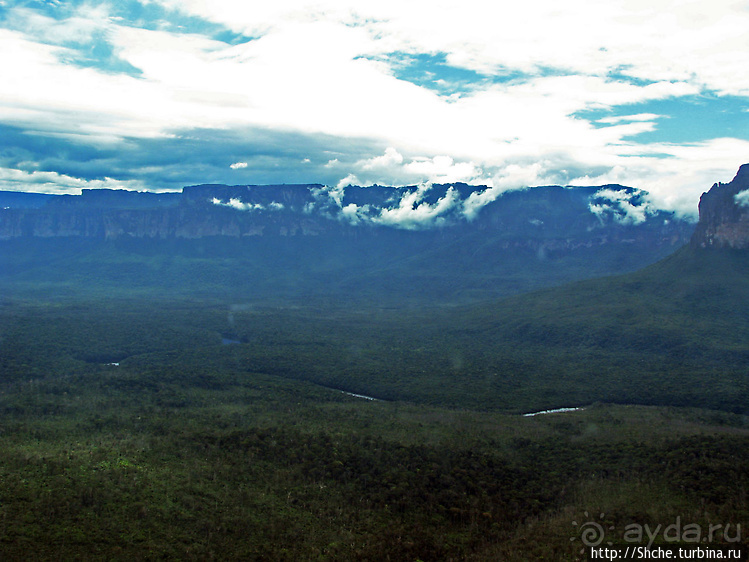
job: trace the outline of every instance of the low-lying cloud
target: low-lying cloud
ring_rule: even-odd
[[[377,203],[359,203],[347,200],[347,190],[363,189],[354,185],[314,188],[310,191],[315,199],[305,207],[305,212],[311,213],[316,211],[331,218],[354,225],[368,224],[386,226],[409,230],[419,230],[443,226],[464,219],[463,210],[463,201],[454,186],[441,186],[439,194],[432,192],[433,186],[430,182],[415,186],[405,187],[379,188],[389,190],[389,196],[384,200]],[[362,188],[366,190],[376,188]]]
[[[602,220],[608,216],[620,224],[631,225],[643,224],[649,215],[655,215],[657,211],[644,197],[642,193],[634,190],[615,190],[608,187],[597,191],[591,199],[589,206],[590,211]]]
[[[241,211],[261,211],[265,210],[276,211],[284,210],[284,206],[282,203],[274,202],[265,205],[258,203],[244,202],[237,198],[230,198],[229,201],[225,202],[217,198],[213,198],[210,202],[214,205],[228,207]]]
[[[420,186],[416,191],[409,192],[401,198],[397,207],[381,209],[379,215],[371,219],[374,223],[406,229],[415,230],[430,227],[443,226],[449,221],[448,213],[460,205],[460,200],[454,188],[450,187],[444,196],[438,199],[433,205],[423,201],[424,193],[430,189],[430,185]]]
[[[269,203],[252,200],[252,193],[224,200],[214,197],[209,203],[245,212],[274,211],[288,210],[313,217],[319,216],[354,226],[380,226],[413,231],[444,227],[463,222],[474,222],[486,207],[504,196],[509,190],[496,186],[470,186],[461,183],[439,184],[426,183],[397,187],[342,185],[328,186],[320,185],[307,187],[307,196],[289,205],[276,202]],[[594,190],[586,190],[588,210],[602,224],[638,225],[661,212],[652,203],[647,193],[637,189],[615,185],[610,185]],[[737,203],[749,205],[749,190],[737,195]],[[538,226],[543,226],[543,220],[531,221]]]
[[[734,197],[736,204],[742,207],[749,207],[749,190],[745,190],[736,194]]]

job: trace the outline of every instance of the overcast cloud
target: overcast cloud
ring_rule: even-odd
[[[0,189],[74,193],[88,187],[166,190],[197,183],[259,184],[292,183],[412,185],[461,181],[490,188],[463,205],[468,214],[505,190],[545,184],[592,185],[619,183],[650,191],[656,207],[694,214],[700,194],[717,181],[728,182],[749,156],[749,4],[725,0],[596,2],[536,0],[524,2],[449,1],[305,2],[248,3],[242,0],[131,0],[109,3],[93,2],[0,2]],[[418,221],[455,204],[449,198],[436,205],[392,209]],[[362,213],[348,208],[353,221]]]

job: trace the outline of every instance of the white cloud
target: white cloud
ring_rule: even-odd
[[[232,198],[227,202],[221,201],[223,200],[214,197],[211,201],[212,205],[230,207],[242,211],[246,211],[263,210],[264,206],[260,204],[242,202],[241,200],[236,198]]]
[[[94,32],[106,26],[101,17],[86,17],[85,11],[81,17],[77,15],[63,20],[56,20],[43,15],[29,8],[19,7],[10,12],[9,23],[13,27],[25,29],[27,33],[45,42],[59,45],[72,42],[84,42],[90,40]],[[104,15],[103,10],[99,8],[99,14]],[[96,12],[89,11],[89,16]],[[77,11],[82,12],[83,6]]]
[[[36,192],[43,193],[61,193],[80,194],[82,189],[95,189],[102,188],[113,189],[144,190],[146,186],[141,182],[136,180],[126,181],[121,181],[106,177],[102,180],[86,180],[50,171],[26,171],[18,169],[0,167],[0,190]]]
[[[730,176],[749,154],[744,141],[723,138],[692,145],[638,144],[629,140],[635,134],[653,130],[660,116],[648,113],[599,119],[601,127],[575,116],[579,111],[691,95],[706,90],[749,97],[749,50],[746,39],[749,13],[743,5],[729,0],[600,2],[533,0],[513,4],[471,0],[440,2],[383,0],[346,5],[337,2],[293,0],[263,4],[232,0],[155,0],[166,7],[215,22],[256,39],[234,46],[200,35],[131,27],[109,15],[104,5],[91,1],[69,18],[56,21],[23,7],[7,8],[19,30],[0,29],[0,76],[9,77],[0,83],[0,122],[83,144],[126,144],[128,139],[170,138],[187,129],[246,130],[253,127],[348,139],[355,145],[387,147],[384,153],[353,157],[332,156],[326,169],[340,172],[340,188],[350,183],[403,185],[425,181],[487,184],[492,188],[462,204],[467,217],[505,189],[560,182],[615,182],[653,190],[656,204],[695,213],[698,194],[718,179]],[[463,93],[450,98],[396,77],[390,53],[445,55],[448,64],[494,77],[508,70],[517,78],[506,81],[479,80]],[[77,54],[68,43],[82,40],[104,31],[117,57],[141,71],[138,78],[69,64]],[[716,145],[729,150],[716,158]]]
[[[247,168],[249,163],[245,162],[237,162],[230,165],[230,168],[234,170]]]
[[[452,188],[448,189],[445,195],[432,205],[422,200],[423,196],[431,187],[427,184],[414,191],[409,192],[401,198],[397,207],[380,209],[380,214],[372,219],[374,223],[411,230],[440,226],[446,223],[445,215],[459,203],[458,193]]]
[[[339,219],[346,221],[353,225],[357,225],[362,222],[366,222],[370,220],[370,216],[369,215],[371,207],[369,205],[359,206],[351,202],[340,210]]]
[[[441,99],[434,93],[394,78],[385,63],[359,58],[397,48],[410,48],[418,35],[402,45],[403,25],[422,27],[420,23],[407,19],[397,10],[359,6],[361,17],[371,12],[386,19],[376,23],[359,26],[344,25],[352,15],[338,10],[311,11],[325,16],[301,18],[307,8],[301,3],[286,10],[258,11],[229,2],[210,4],[190,1],[181,7],[235,28],[260,23],[264,12],[271,20],[265,34],[255,41],[233,47],[198,36],[132,28],[109,23],[109,33],[120,57],[143,72],[142,80],[121,80],[115,85],[111,76],[97,76],[92,92],[120,88],[110,104],[99,100],[95,105],[142,125],[145,117],[153,124],[143,131],[157,129],[164,133],[177,126],[202,126],[225,127],[241,124],[288,127],[341,135],[372,136],[396,142],[399,146],[421,148],[436,155],[445,154],[462,159],[475,157],[478,147],[482,154],[497,152],[492,137],[501,131],[500,139],[528,136],[527,130],[547,115],[555,117],[545,128],[557,131],[560,124],[567,133],[576,124],[566,115],[591,103],[623,103],[672,94],[683,86],[663,83],[642,88],[610,82],[603,77],[576,78],[572,77],[540,78],[518,85],[493,86],[459,101]],[[85,78],[83,69],[64,68],[67,77],[59,82],[78,84]],[[42,68],[30,69],[37,78],[56,66],[52,52]],[[471,45],[441,45],[448,52]],[[60,105],[73,104],[63,89]],[[439,16],[455,15],[449,10],[436,10]],[[25,83],[23,88],[36,90],[33,83]],[[41,105],[51,104],[51,99],[41,99]],[[356,84],[355,96],[347,85]],[[511,63],[499,58],[496,65]],[[460,26],[459,20],[449,27]]]
[[[610,173],[591,178],[588,185],[600,185],[608,183],[623,183],[649,192],[651,203],[658,208],[672,210],[680,214],[696,219],[699,197],[717,181],[728,182],[735,176],[739,163],[749,162],[749,142],[730,138],[720,138],[704,142],[681,145],[661,143],[645,146],[630,146],[625,148],[631,153],[620,161],[617,167],[612,167]],[[570,182],[581,185],[585,182]]]
[[[747,62],[745,29],[749,15],[743,5],[732,0],[699,0],[686,3],[675,0],[661,0],[645,3],[640,0],[591,4],[583,0],[571,0],[563,4],[547,0],[532,0],[521,3],[488,3],[483,0],[466,0],[459,2],[441,2],[382,0],[345,6],[331,0],[314,2],[289,0],[264,8],[238,0],[162,0],[163,4],[222,24],[250,35],[277,33],[292,24],[314,26],[332,22],[350,27],[366,29],[374,40],[369,47],[370,53],[385,53],[397,50],[413,53],[446,52],[449,63],[489,73],[501,68],[511,68],[531,73],[540,68],[562,68],[574,73],[603,75],[609,69],[618,69],[633,77],[668,81],[692,79],[716,89],[749,89],[749,83],[736,66]]]
[[[360,160],[349,167],[356,172],[349,174],[339,182],[338,186],[383,184],[396,185],[408,185],[427,182],[436,183],[448,183],[463,182],[476,185],[491,183],[491,178],[472,161],[465,161],[457,162],[449,155],[440,155],[432,157],[424,156],[405,157],[394,148],[390,147],[385,150],[383,155]]]
[[[402,164],[403,160],[403,156],[393,147],[388,147],[383,155],[375,157],[364,161],[360,164],[362,169],[368,171],[372,170],[385,169],[389,168],[393,166]]]
[[[482,208],[493,201],[500,196],[504,189],[497,186],[493,186],[480,191],[473,191],[463,202],[463,215],[469,220],[474,220]]]
[[[455,163],[452,157],[445,155],[441,155],[431,158],[419,158],[415,159],[404,167],[406,171],[416,176],[421,176],[436,183],[470,182],[475,181],[483,176],[483,172],[477,168],[473,162],[465,162]]]
[[[358,205],[354,203],[343,204],[347,185],[358,185],[353,182],[342,182],[336,187],[313,188],[311,192],[317,203],[305,206],[304,212],[309,213],[316,210],[326,216],[356,225],[368,223],[409,230],[417,230],[443,226],[454,220],[460,220],[463,213],[463,203],[457,190],[449,186],[442,196],[431,203],[425,200],[427,196],[433,188],[431,182],[423,183],[415,187],[392,187],[393,195],[381,206],[370,204]]]
[[[597,121],[598,123],[609,124],[617,124],[623,122],[635,122],[652,121],[659,118],[660,116],[656,114],[646,113],[639,114],[609,117],[598,119]]]
[[[606,216],[610,216],[619,223],[623,224],[638,225],[646,221],[648,215],[654,214],[657,211],[646,201],[639,201],[637,205],[633,201],[637,198],[637,194],[620,190],[606,189],[601,189],[596,192],[589,203],[589,208],[591,212],[597,215],[602,219]]]
[[[356,175],[352,174],[348,174],[348,175],[340,180],[337,184],[335,188],[328,191],[329,196],[336,201],[337,205],[340,207],[342,203],[343,192],[344,188],[350,185],[361,185],[362,182],[358,179]]]
[[[544,178],[544,166],[542,162],[535,162],[525,165],[511,164],[503,168],[494,179],[494,183],[498,186],[505,189],[516,189],[524,187],[543,185],[545,183]]]
[[[745,190],[736,194],[734,197],[736,204],[742,207],[749,207],[749,190]]]
[[[268,210],[279,211],[285,208],[282,203],[272,202],[265,206],[259,203],[244,202],[237,198],[230,198],[228,202],[225,202],[218,198],[214,198],[210,201],[213,205],[229,207],[241,211],[257,211]]]

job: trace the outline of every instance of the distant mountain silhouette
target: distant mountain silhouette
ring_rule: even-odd
[[[314,296],[375,300],[460,301],[491,298],[584,278],[631,271],[662,258],[688,242],[695,226],[689,221],[651,207],[644,192],[623,186],[575,187],[545,186],[501,193],[460,183],[428,186],[331,188],[319,184],[259,186],[194,185],[178,193],[155,193],[118,190],[84,190],[81,195],[46,196],[0,192],[0,282],[66,282],[68,287],[113,287],[195,292],[240,293],[250,287],[255,298],[292,298]]]

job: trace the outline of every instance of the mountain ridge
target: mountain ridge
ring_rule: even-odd
[[[497,193],[465,184],[440,184],[429,186],[332,188],[317,184],[266,186],[231,186],[209,184],[184,187],[183,192],[157,193],[86,189],[81,195],[50,196],[41,204],[0,209],[0,281],[33,283],[65,279],[70,287],[107,286],[116,291],[126,286],[146,289],[240,294],[252,286],[254,298],[303,299],[313,296],[392,303],[482,300],[584,278],[631,271],[658,260],[688,242],[695,226],[689,221],[651,207],[644,192],[623,186],[574,187],[547,186]]]
[[[510,206],[537,230],[546,228],[545,218],[560,218],[551,216],[552,206],[560,206],[576,214],[575,220],[584,223],[582,230],[594,231],[606,226],[631,226],[664,221],[689,224],[673,213],[652,208],[647,201],[647,192],[619,185],[584,187],[543,186],[499,193],[487,187],[456,183],[425,186],[385,187],[381,186],[332,188],[320,184],[254,185],[231,186],[216,184],[187,185],[181,192],[159,193],[104,189],[83,189],[81,195],[48,196],[39,201],[39,194],[26,194],[26,205],[21,194],[0,191],[0,240],[28,236],[50,237],[54,236],[191,238],[206,236],[254,236],[266,233],[286,235],[296,231],[304,236],[348,226],[382,226],[405,230],[425,230],[442,227],[497,225],[511,217],[504,211]],[[532,210],[546,216],[533,217]]]

